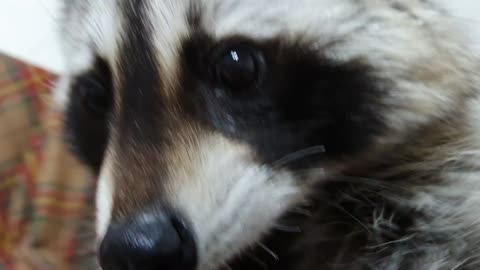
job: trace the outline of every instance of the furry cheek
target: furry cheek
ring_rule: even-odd
[[[192,224],[197,237],[197,247],[199,254],[199,269],[211,269],[228,261],[249,247],[256,245],[275,224],[278,218],[284,214],[292,207],[304,200],[304,194],[298,180],[289,172],[281,170],[276,170],[255,161],[247,147],[234,144],[222,138],[210,138],[200,143],[192,158],[191,151],[186,168],[182,165],[174,170],[170,176],[171,181],[167,184],[167,196],[171,205],[183,212]]]

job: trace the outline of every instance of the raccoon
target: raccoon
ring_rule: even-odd
[[[146,270],[153,269],[200,270],[261,270],[471,270],[480,268],[480,61],[470,39],[458,19],[434,1],[415,0],[75,0],[65,2],[62,21],[63,50],[68,62],[68,70],[60,79],[55,94],[64,118],[65,138],[71,149],[98,177],[96,226],[99,264],[103,270]]]

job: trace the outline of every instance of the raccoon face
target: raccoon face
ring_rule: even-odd
[[[414,131],[453,112],[468,93],[458,63],[465,60],[451,36],[450,26],[444,17],[422,1],[411,1],[403,6],[393,1],[315,0],[287,1],[174,0],[156,1],[124,0],[74,1],[65,8],[65,49],[71,69],[62,80],[56,94],[65,106],[65,134],[74,152],[99,175],[97,202],[97,225],[100,263],[104,269],[218,269],[251,247],[261,244],[262,238],[273,231],[279,219],[297,205],[308,202],[314,186],[324,179],[372,158],[380,157],[392,147],[407,142]]]

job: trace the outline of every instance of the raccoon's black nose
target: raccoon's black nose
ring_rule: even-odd
[[[187,226],[178,218],[172,215],[164,214],[146,215],[122,224],[111,224],[101,244],[99,252],[99,258],[101,266],[104,270],[156,270],[160,269],[165,270],[191,270],[195,269],[196,263],[196,249],[193,235]]]

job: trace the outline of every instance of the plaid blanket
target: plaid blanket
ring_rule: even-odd
[[[60,116],[51,107],[49,88],[56,77],[44,71],[0,54],[0,270],[40,270],[95,269],[93,218],[93,206],[94,180],[86,171],[66,150],[60,136],[61,126]]]

